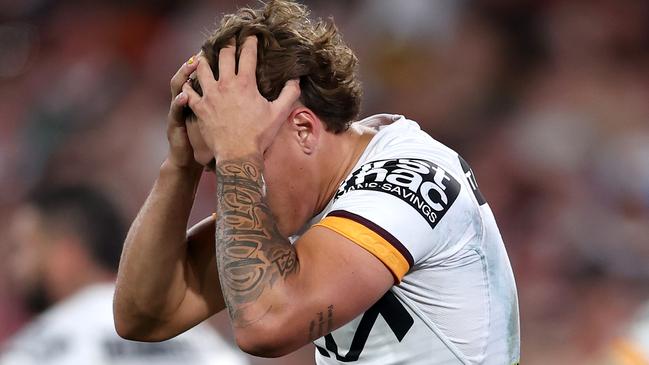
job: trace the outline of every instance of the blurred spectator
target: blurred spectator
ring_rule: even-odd
[[[15,212],[11,225],[13,250],[10,262],[12,282],[29,310],[42,313],[10,340],[0,358],[1,365],[55,364],[209,364],[240,365],[246,363],[242,355],[227,344],[205,323],[171,340],[159,343],[141,343],[123,340],[117,336],[112,318],[112,298],[114,290],[114,276],[118,263],[125,231],[121,216],[109,201],[95,189],[84,186],[62,186],[40,190]]]

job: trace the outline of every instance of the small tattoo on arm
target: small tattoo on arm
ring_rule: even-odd
[[[318,315],[318,334],[321,336],[323,332],[324,319],[323,312],[319,312]]]
[[[318,312],[315,319],[310,322],[309,329],[309,338],[314,339],[319,338],[331,332],[333,328],[333,318],[334,306],[332,305],[328,305],[326,313],[326,321],[325,318],[324,311]],[[317,331],[315,330],[317,325]]]
[[[329,305],[331,306],[328,306],[328,318],[327,329],[327,333],[330,333],[333,327],[333,305]]]

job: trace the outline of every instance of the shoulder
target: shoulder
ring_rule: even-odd
[[[399,115],[376,115],[359,122],[365,125],[372,125],[379,130],[370,143],[356,166],[339,187],[334,198],[334,202],[342,198],[346,199],[361,196],[354,191],[372,191],[381,194],[371,194],[385,206],[390,199],[379,199],[387,194],[405,202],[427,219],[432,229],[445,214],[461,193],[476,185],[468,164],[457,152],[437,140],[421,129],[417,123]],[[481,196],[476,202],[475,207],[483,203]]]
[[[398,251],[403,253],[409,267],[425,258],[435,256],[440,259],[448,256],[466,242],[467,232],[471,232],[471,237],[477,237],[481,231],[482,223],[479,207],[480,203],[472,191],[462,158],[454,151],[420,130],[417,124],[402,117],[396,118],[391,123],[382,127],[376,135],[359,162],[339,187],[331,203],[325,211],[320,224],[350,235],[370,237],[370,230],[375,237],[380,236]]]
[[[405,203],[422,216],[430,227],[434,228],[458,197],[461,187],[458,177],[448,168],[443,167],[429,159],[413,157],[403,157],[401,158],[391,158],[369,161],[354,171],[339,188],[334,199],[338,200],[344,197],[350,198],[356,195],[359,199],[363,195],[376,199],[377,207],[389,212],[393,203]],[[385,194],[395,199],[383,199]],[[368,196],[366,192],[375,192],[381,194],[372,194]]]

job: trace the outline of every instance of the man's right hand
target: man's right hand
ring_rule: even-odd
[[[198,57],[193,55],[188,61],[184,63],[172,78],[170,82],[171,94],[172,99],[168,117],[167,136],[169,144],[169,155],[167,158],[167,162],[180,169],[191,171],[201,170],[202,166],[195,161],[192,147],[188,138],[183,111],[188,102],[188,98],[186,94],[181,92],[183,84],[187,82],[191,74],[196,70]]]

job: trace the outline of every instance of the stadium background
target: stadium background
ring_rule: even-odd
[[[359,58],[365,93],[362,116],[380,112],[401,113],[417,121],[436,138],[456,149],[470,162],[501,227],[517,279],[521,311],[523,364],[595,364],[615,339],[622,334],[640,304],[649,296],[649,1],[631,0],[479,0],[380,0],[324,1],[305,1],[317,16],[332,16]],[[132,219],[145,198],[166,152],[165,119],[169,101],[168,81],[179,65],[195,52],[218,17],[246,1],[163,0],[109,1],[0,0],[0,220],[5,223],[22,196],[39,182],[86,181],[101,187],[116,199],[127,219]],[[11,256],[4,224],[0,225],[0,344],[28,319],[8,287],[2,270]],[[212,177],[202,181],[192,221],[211,213],[214,190]],[[311,346],[283,360],[255,360],[254,364],[312,364]],[[221,314],[213,322],[227,334],[227,319]]]

